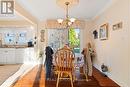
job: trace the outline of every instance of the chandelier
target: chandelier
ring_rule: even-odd
[[[66,10],[66,14],[65,19],[57,19],[57,22],[61,25],[65,25],[65,26],[67,29],[71,27],[76,20],[76,18],[69,18],[69,7],[70,7],[72,3],[68,1],[64,2],[64,5]]]

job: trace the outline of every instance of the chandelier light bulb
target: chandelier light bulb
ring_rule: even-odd
[[[76,20],[75,18],[70,18],[70,20],[73,24]]]
[[[72,23],[73,22],[68,22],[69,27]]]
[[[60,25],[61,23],[62,25],[63,19],[57,19],[57,20]]]

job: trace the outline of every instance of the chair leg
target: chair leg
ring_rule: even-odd
[[[63,75],[63,73],[61,73],[60,77],[64,76]]]
[[[58,73],[58,75],[56,87],[58,87],[60,75],[60,73]]]
[[[77,79],[75,75],[73,74],[72,73],[73,81],[74,83]]]
[[[72,87],[73,87],[73,79],[72,74],[70,74],[71,86]]]

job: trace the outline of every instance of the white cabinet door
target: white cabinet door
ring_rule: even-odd
[[[5,53],[6,60],[7,64],[15,64],[15,50],[14,49],[12,50],[7,50]]]
[[[5,64],[15,64],[15,49],[11,48],[4,48],[0,51],[2,51],[2,55],[4,63]]]
[[[24,55],[25,51],[24,53],[25,49],[23,48],[24,49],[20,48],[22,49],[16,49],[15,52],[15,57],[16,63],[24,63]]]
[[[2,51],[0,49],[0,64],[4,63],[3,62],[3,60]]]
[[[2,50],[0,50],[0,64],[6,64],[6,58],[4,54],[4,51]]]

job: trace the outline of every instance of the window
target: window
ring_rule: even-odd
[[[6,33],[4,39],[6,45],[16,45],[16,44],[20,45],[24,45],[26,42],[26,33],[22,32],[23,33]]]
[[[76,53],[80,53],[80,29],[76,29],[73,28],[69,29],[69,32],[68,29],[48,29],[48,45],[52,47],[54,51],[56,51],[64,46],[64,45],[69,43],[69,46],[74,49],[75,54]]]
[[[5,36],[4,40],[5,38],[5,44],[13,44],[15,41],[15,34],[13,33],[6,33]]]
[[[73,48],[75,53],[80,53],[80,29],[76,29],[73,28],[69,29],[69,43],[70,47],[72,47]]]
[[[26,42],[26,33],[20,33],[18,36],[17,44],[25,44]]]
[[[63,47],[64,45],[68,43],[68,30],[66,29],[48,29],[48,45],[52,47],[55,53],[58,49],[59,49]]]

